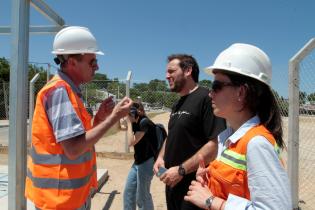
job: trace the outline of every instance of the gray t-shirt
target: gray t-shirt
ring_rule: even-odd
[[[66,88],[61,86],[47,92],[43,99],[43,103],[45,106],[46,113],[52,127],[57,142],[61,142],[61,141],[81,135],[85,133],[85,129],[81,120],[75,111],[69,98]],[[81,96],[80,89],[74,85],[74,84],[67,75],[59,71],[58,73],[61,79],[67,82],[71,87],[74,92],[80,96]]]

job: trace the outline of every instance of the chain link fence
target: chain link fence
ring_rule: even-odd
[[[9,83],[7,82],[3,82],[1,83],[0,84],[0,110],[1,110],[0,114],[0,118],[1,120],[5,120],[9,118]]]
[[[315,170],[315,142],[313,138],[315,131],[315,72],[314,74],[315,66],[315,41],[313,38],[312,43],[310,40],[308,47],[306,47],[300,52],[297,55],[305,54],[301,61],[297,65],[296,71],[298,75],[297,78],[297,85],[292,87],[298,92],[298,102],[296,105],[298,109],[298,118],[293,122],[298,122],[298,130],[290,130],[288,131],[297,133],[297,140],[293,143],[298,145],[298,168],[291,168],[298,171],[298,180],[296,184],[298,191],[298,206],[302,209],[310,210],[315,208],[315,197],[314,193],[315,189],[315,182],[314,178]]]
[[[121,99],[126,95],[126,82],[122,80],[123,81],[113,80],[97,80],[81,86],[82,96],[86,106],[90,110],[97,111],[100,103],[106,98],[111,96],[117,102]],[[133,100],[137,100],[141,101],[144,105],[146,111],[163,110],[169,110],[174,102],[178,99],[178,95],[167,90],[153,90],[147,89],[145,90],[137,89],[130,87],[130,96]],[[0,85],[0,120],[9,120],[9,88],[10,86],[8,82],[2,82]],[[36,82],[34,85],[34,89],[35,99],[36,101],[36,95],[39,91],[46,83],[40,82]]]

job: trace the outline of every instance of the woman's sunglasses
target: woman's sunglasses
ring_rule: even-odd
[[[236,85],[230,82],[223,82],[216,80],[212,82],[212,88],[211,90],[216,93],[220,91],[225,87],[228,86],[236,86]]]

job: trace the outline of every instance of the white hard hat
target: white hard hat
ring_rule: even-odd
[[[75,54],[79,54],[90,53],[95,54],[104,55],[104,53],[98,49],[97,43],[95,38],[88,28],[84,27],[75,26],[71,26],[62,29],[56,34],[53,45],[53,49],[52,53],[58,55]]]
[[[272,75],[272,69],[270,60],[268,56],[260,49],[252,45],[240,43],[237,43],[232,45],[228,48],[222,51],[216,59],[213,65],[206,68],[205,71],[208,74],[213,75],[213,70],[223,70],[241,74],[258,80],[270,86],[271,79]]]

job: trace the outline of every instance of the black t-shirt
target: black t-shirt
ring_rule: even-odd
[[[132,123],[132,129],[134,134],[138,131],[145,132],[144,136],[139,140],[137,144],[134,145],[134,154],[135,164],[140,164],[144,162],[150,158],[154,156],[153,149],[153,148],[157,147],[157,141],[155,128],[155,124],[149,119],[145,116],[142,117],[141,116],[137,123]]]
[[[164,159],[166,168],[169,168],[181,164],[186,160],[193,156],[199,149],[211,139],[215,139],[221,131],[225,129],[225,119],[214,117],[208,90],[202,87],[198,87],[195,91],[188,95],[182,97],[173,105],[168,126],[168,136],[165,149]]]

